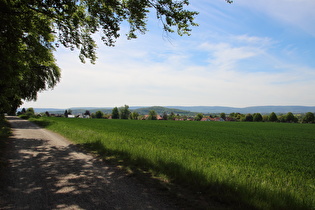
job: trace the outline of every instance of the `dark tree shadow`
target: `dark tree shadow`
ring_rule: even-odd
[[[178,205],[176,203],[169,206],[171,202],[168,197],[158,190],[151,189],[150,186],[145,186],[132,176],[125,175],[125,172],[113,166],[105,165],[103,161],[92,157],[87,161],[85,153],[79,150],[77,146],[71,145],[65,147],[45,146],[48,141],[39,139],[21,139],[9,138],[16,145],[9,150],[7,155],[10,165],[4,173],[0,182],[1,189],[0,198],[0,209],[61,209],[65,208],[78,209],[151,209],[159,205],[163,209],[172,209]],[[152,198],[152,194],[158,195],[158,199]]]
[[[166,162],[162,160],[158,161],[158,163],[153,163],[145,158],[139,158],[133,161],[131,153],[107,149],[100,140],[99,142],[81,144],[82,147],[92,151],[97,151],[97,153],[104,157],[109,156],[115,156],[114,163],[116,160],[116,163],[132,169],[133,171],[142,173],[143,170],[147,171],[151,170],[165,174],[171,179],[171,183],[175,184],[174,190],[179,190],[176,186],[180,186],[180,190],[189,191],[189,195],[192,203],[195,201],[199,202],[200,206],[195,203],[196,207],[211,209],[216,209],[215,206],[219,209],[259,209],[262,207],[257,207],[253,202],[255,199],[259,202],[261,206],[265,206],[269,209],[311,209],[313,207],[297,200],[288,193],[284,192],[278,192],[267,190],[258,190],[258,194],[254,194],[251,190],[242,185],[238,185],[237,189],[231,184],[223,182],[215,182],[209,183],[205,175],[197,171],[189,170],[182,165],[172,162]],[[173,187],[170,183],[169,188]],[[282,200],[278,200],[280,196]],[[192,195],[191,192],[195,192]]]

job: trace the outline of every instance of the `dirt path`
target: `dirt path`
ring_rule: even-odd
[[[13,134],[9,139],[10,145],[7,157],[9,161],[9,166],[3,176],[1,183],[3,192],[0,204],[0,209],[176,209],[180,208],[177,204],[160,190],[145,185],[139,182],[136,178],[127,175],[116,167],[107,165],[103,162],[79,150],[68,141],[59,135],[39,127],[25,120],[20,119],[16,117],[7,117],[13,128]]]

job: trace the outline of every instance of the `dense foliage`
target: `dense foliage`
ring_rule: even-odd
[[[189,34],[191,30],[190,27],[197,25],[194,21],[194,17],[198,13],[193,11],[189,11],[184,7],[189,4],[188,0],[177,1],[171,0],[144,0],[140,1],[130,0],[64,0],[60,1],[56,0],[45,0],[41,1],[25,0],[0,0],[0,71],[1,69],[0,88],[1,92],[0,99],[0,113],[9,112],[14,112],[23,100],[36,100],[38,92],[48,88],[52,88],[59,82],[60,76],[60,70],[56,64],[53,54],[54,49],[60,45],[72,50],[77,48],[79,52],[79,57],[83,63],[86,58],[94,62],[96,58],[96,45],[93,38],[93,34],[100,32],[102,41],[108,46],[113,46],[116,40],[120,35],[120,26],[124,21],[128,23],[130,27],[127,38],[136,38],[138,32],[143,33],[147,32],[146,23],[149,11],[156,11],[156,17],[162,22],[164,30],[168,32],[176,32],[180,35]]]
[[[51,122],[49,128],[62,134],[78,143],[109,156],[115,156],[122,159],[129,164],[134,163],[174,182],[183,183],[211,198],[232,204],[234,207],[238,205],[242,208],[254,207],[260,209],[311,209],[315,207],[315,197],[314,184],[315,170],[314,166],[315,158],[315,124],[262,123],[226,123],[183,121],[140,121],[49,118]]]
[[[22,110],[22,111],[17,113],[19,117],[21,117],[23,119],[35,118],[37,117],[35,113],[33,108],[28,108],[27,110],[23,109]]]
[[[0,145],[0,147],[3,147],[3,140],[2,142],[3,138],[4,138],[8,137],[11,131],[10,130],[10,126],[8,122],[6,121],[4,116],[0,114],[0,142],[1,140]]]

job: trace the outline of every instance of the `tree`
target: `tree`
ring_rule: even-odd
[[[310,112],[309,112],[307,113],[306,113],[303,119],[303,123],[314,123],[315,122],[315,118],[314,113]]]
[[[68,117],[68,110],[65,110],[64,115],[67,119]]]
[[[129,110],[129,106],[127,105],[123,106],[125,107],[120,107],[119,111],[120,117],[120,119],[128,119],[130,115],[131,112]]]
[[[86,110],[84,114],[85,115],[91,116],[89,115],[91,115],[89,110]]]
[[[203,114],[202,113],[198,113],[195,117],[196,122],[197,121],[201,121],[202,117],[203,119]]]
[[[233,112],[229,114],[230,119],[231,118],[235,118],[237,116],[235,112]]]
[[[155,110],[150,110],[149,113],[148,120],[157,120],[157,114]]]
[[[28,119],[32,117],[36,117],[35,114],[34,109],[33,108],[29,108],[23,113],[21,112],[22,115],[19,116],[24,119]]]
[[[273,112],[269,115],[269,120],[270,122],[274,122],[278,121],[277,115]]]
[[[297,118],[296,120],[295,117],[292,112],[288,112],[285,117],[285,121],[288,122],[296,122]]]
[[[102,118],[103,118],[104,114],[102,111],[98,111],[95,113],[95,117],[99,119]]]
[[[9,112],[17,108],[22,102],[22,100],[35,100],[37,96],[37,92],[54,87],[60,78],[60,71],[56,64],[52,53],[53,49],[53,32],[51,28],[52,24],[52,20],[47,17],[29,9],[31,1],[0,1],[0,69],[1,73],[0,84],[1,93],[0,98],[0,112]],[[41,0],[36,3],[42,3]]]
[[[117,107],[114,107],[112,111],[112,119],[119,119],[119,111]]]
[[[161,21],[164,31],[169,32],[176,32],[180,35],[189,35],[191,31],[191,26],[197,26],[193,19],[198,13],[194,11],[190,11],[184,8],[189,4],[188,0],[177,1],[173,0],[145,0],[141,1],[129,0],[118,1],[114,0],[100,1],[67,0],[63,1],[56,0],[44,1],[36,1],[26,0],[24,1],[0,1],[0,67],[1,71],[0,86],[1,91],[0,100],[0,112],[3,113],[17,108],[22,102],[22,100],[36,100],[38,92],[54,87],[60,81],[60,70],[56,63],[53,52],[57,46],[61,45],[72,50],[77,48],[79,52],[79,57],[82,62],[89,58],[93,64],[96,59],[95,49],[97,48],[93,34],[101,34],[101,38],[105,45],[110,46],[114,46],[115,41],[120,35],[120,25],[124,22],[129,23],[129,32],[126,34],[128,39],[137,38],[137,32],[144,34],[147,30],[146,23],[148,18],[148,14],[151,10],[156,12],[156,17]]]
[[[162,118],[164,120],[168,120],[168,116],[166,112],[164,112]]]
[[[171,112],[169,116],[168,117],[169,120],[175,120],[176,116],[174,113],[175,112]]]
[[[263,117],[263,122],[268,122],[269,121],[269,117],[270,116],[266,115],[261,116]]]
[[[258,122],[264,121],[263,120],[263,118],[261,114],[259,113],[254,113],[253,116],[253,121]]]
[[[21,111],[21,114],[25,114],[26,113],[26,109],[24,107]]]
[[[253,118],[252,113],[251,115],[250,113],[245,116],[245,121],[250,122],[254,121],[253,120]]]
[[[34,115],[35,113],[34,109],[32,108],[28,108],[26,111],[26,113],[29,113]]]
[[[278,115],[277,118],[278,118],[278,122],[282,122],[282,123],[286,122],[286,115]]]
[[[130,118],[134,120],[138,120],[139,114],[138,112],[132,112],[130,116]]]
[[[224,119],[225,121],[226,117],[226,114],[224,113],[220,113],[220,118]]]
[[[236,120],[238,121],[242,121],[243,118],[245,121],[245,115],[240,113],[235,113],[235,115],[234,115]]]

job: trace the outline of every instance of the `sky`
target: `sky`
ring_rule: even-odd
[[[160,23],[153,13],[148,21],[148,32],[134,40],[129,40],[123,35],[117,41],[115,47],[108,47],[102,44],[97,35],[95,37],[98,44],[97,54],[98,58],[95,65],[88,62],[84,64],[79,61],[78,52],[63,48],[58,48],[55,55],[58,64],[62,71],[62,77],[60,82],[53,90],[49,90],[39,93],[37,101],[27,101],[20,107],[49,108],[99,107],[111,107],[127,105],[132,106],[221,106],[240,107],[278,105],[292,105],[315,106],[315,11],[315,0],[309,0],[245,0],[235,0],[231,5],[222,0],[191,0],[188,9],[200,12],[195,20],[200,26],[192,28],[191,36],[180,36],[176,34],[165,34]],[[122,34],[126,34],[128,27],[122,24]]]

